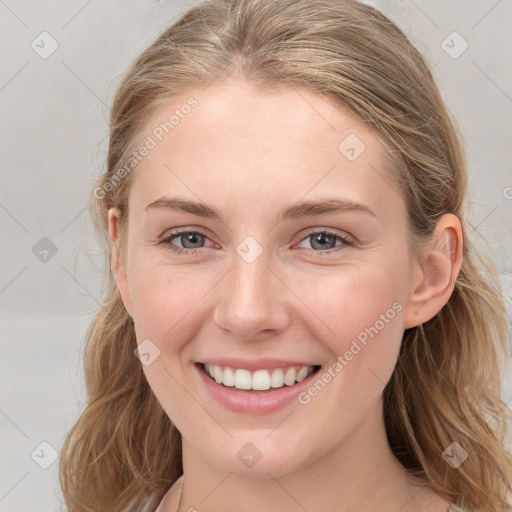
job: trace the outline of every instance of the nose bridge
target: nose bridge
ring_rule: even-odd
[[[270,271],[269,267],[271,263],[267,250],[253,259],[246,259],[240,255],[239,249],[233,259],[233,269],[232,276],[234,283],[233,291],[240,303],[248,303],[255,306],[257,302],[261,301],[260,306],[268,303],[267,293],[270,287]]]
[[[215,319],[219,328],[227,329],[240,336],[249,337],[257,335],[258,331],[282,329],[286,322],[285,308],[283,306],[283,292],[275,288],[282,285],[272,271],[271,250],[265,250],[253,237],[247,237],[237,246],[233,256],[233,265],[228,278],[224,283],[220,299],[217,304],[215,314]]]

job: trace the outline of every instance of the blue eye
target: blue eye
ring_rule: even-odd
[[[172,251],[179,254],[198,254],[198,249],[202,249],[204,241],[208,239],[207,235],[199,231],[183,230],[175,230],[159,243],[167,246]],[[341,249],[333,249],[336,247],[351,246],[355,244],[350,238],[331,231],[322,230],[310,231],[301,241],[311,239],[313,249],[320,249],[313,252],[330,253],[335,252]],[[173,243],[174,239],[178,239],[182,245],[182,248]],[[336,241],[342,242],[336,246]]]
[[[172,251],[180,254],[197,253],[197,249],[201,248],[201,246],[192,248],[186,247],[189,243],[193,246],[201,243],[201,239],[207,239],[206,235],[198,231],[179,230],[177,231],[171,232],[169,236],[164,239],[161,243],[168,246]],[[183,247],[179,247],[172,243],[172,241],[177,238],[178,238],[182,244],[186,245]]]
[[[309,232],[307,236],[303,240],[311,239],[311,244],[313,248],[317,248],[321,249],[321,252],[336,252],[332,250],[336,246],[336,241],[341,241],[341,246],[346,245],[353,245],[353,242],[347,237],[334,232],[323,230],[325,231],[313,231]],[[332,248],[328,247],[332,245]]]

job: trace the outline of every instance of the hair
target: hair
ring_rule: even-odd
[[[390,446],[403,467],[468,511],[491,512],[512,510],[508,500],[512,486],[512,457],[505,444],[507,409],[500,396],[501,357],[509,354],[507,316],[500,283],[495,268],[467,237],[469,222],[466,218],[467,170],[462,138],[424,58],[394,23],[374,8],[353,0],[211,0],[196,5],[168,28],[133,62],[118,86],[111,110],[107,169],[99,179],[91,199],[92,216],[108,247],[107,211],[116,206],[121,214],[119,236],[122,244],[126,237],[129,192],[134,172],[119,174],[132,154],[143,122],[163,103],[176,99],[194,88],[239,79],[267,91],[279,86],[305,87],[347,109],[378,132],[386,144],[390,172],[407,205],[408,235],[412,252],[430,242],[438,219],[447,212],[460,218],[464,242],[461,267],[448,302],[432,320],[405,331],[396,367],[383,393],[385,426]],[[88,403],[64,441],[60,465],[60,482],[68,509],[73,512],[95,510],[116,512],[151,499],[157,504],[183,471],[180,434],[156,399],[134,354],[137,343],[133,322],[124,306],[111,271],[107,268],[108,292],[87,333],[84,361]],[[446,463],[441,453],[455,441],[469,454],[456,470]]]

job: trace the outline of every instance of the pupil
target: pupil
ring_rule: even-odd
[[[198,243],[196,239],[196,241],[193,240],[201,237],[196,233],[190,233],[185,235],[184,235],[187,241],[193,243],[191,244]]]
[[[320,233],[314,237],[313,238],[314,243],[318,243],[320,246],[320,248],[325,248],[326,244],[332,243],[332,235],[329,235],[324,233]]]

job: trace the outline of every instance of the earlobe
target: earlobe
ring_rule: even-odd
[[[111,270],[119,290],[126,309],[129,315],[133,317],[131,300],[126,271],[126,265],[122,258],[119,247],[119,226],[120,214],[117,208],[109,208],[108,215],[108,221],[110,245],[111,250],[110,263]]]
[[[422,261],[415,264],[420,267],[421,281],[414,283],[407,298],[407,305],[404,317],[404,329],[410,328],[426,322],[432,318],[445,306],[453,292],[456,280],[462,264],[462,230],[459,218],[452,214],[445,214],[439,220],[431,244],[424,250]]]

